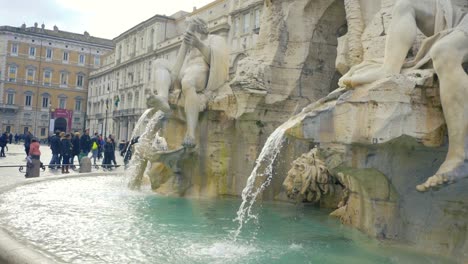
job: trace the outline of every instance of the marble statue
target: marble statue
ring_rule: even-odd
[[[155,83],[157,94],[151,95],[147,101],[148,106],[166,112],[170,111],[168,100],[171,86],[177,91],[181,90],[187,125],[187,129],[184,141],[182,146],[189,147],[195,147],[195,132],[198,122],[199,113],[205,109],[208,101],[213,95],[213,93],[227,82],[229,70],[229,62],[227,46],[223,37],[213,34],[209,34],[206,22],[198,18],[188,20],[189,26],[185,34],[175,65],[172,68],[167,61],[159,60],[156,61],[156,70]]]
[[[315,148],[309,152],[302,155],[292,163],[292,167],[288,172],[287,176],[283,183],[283,187],[285,188],[288,198],[293,199],[301,199],[302,201],[315,202],[319,201],[323,195],[333,192],[333,179],[325,165],[325,162],[320,159],[317,152],[319,151]]]
[[[425,191],[433,187],[449,183],[468,176],[468,107],[466,103],[468,96],[468,77],[461,65],[468,60],[468,15],[458,8],[449,0],[420,0],[416,1],[404,0],[398,0],[395,5],[391,22],[386,41],[384,58],[382,64],[366,61],[354,67],[339,81],[350,88],[356,87],[399,74],[403,69],[416,69],[425,66],[432,60],[433,66],[440,80],[440,97],[448,130],[449,146],[446,159],[434,176],[428,178],[426,182],[417,186],[417,191]],[[405,61],[408,53],[416,39],[418,29],[428,37],[422,44],[413,61]]]

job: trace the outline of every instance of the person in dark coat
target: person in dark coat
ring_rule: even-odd
[[[74,167],[74,159],[76,155],[79,164],[80,145],[80,133],[78,132],[76,132],[72,140],[73,150],[72,156],[71,159],[71,163],[73,169]]]
[[[102,162],[103,166],[103,168],[112,168],[108,165],[111,163],[112,156],[114,152],[115,149],[111,139],[109,138],[107,138],[107,140],[105,144],[104,145],[104,158]]]
[[[0,157],[6,157],[5,152],[5,148],[7,144],[8,140],[8,137],[6,132],[4,132],[0,137]]]
[[[13,138],[13,136],[10,132],[9,137],[9,144],[12,144]]]
[[[87,156],[91,149],[91,139],[89,135],[89,129],[86,129],[84,134],[81,136],[80,141],[80,151],[86,155]]]
[[[32,132],[27,131],[24,136],[24,144],[26,155],[27,157],[29,154],[29,152],[31,141],[33,137],[34,136],[30,133]]]
[[[60,138],[59,136],[60,132],[58,131],[56,131],[55,135],[53,135],[50,139],[49,144],[50,142],[50,148],[52,152],[52,158],[49,164],[49,168],[52,169],[56,169],[59,165],[60,167],[60,161],[59,156],[61,152],[60,142]]]
[[[14,141],[15,139],[15,144],[18,144],[19,139],[19,135],[16,133],[15,132]]]
[[[62,173],[65,174],[65,173],[69,173],[69,166],[71,158],[73,151],[73,146],[70,139],[71,138],[70,134],[66,134],[62,139],[61,144],[62,167]]]
[[[110,161],[111,161],[115,164],[113,165],[117,165],[115,154],[116,147],[116,143],[113,135],[109,135],[109,140],[110,138],[113,148],[113,150],[110,157]],[[110,165],[110,162],[109,163]]]

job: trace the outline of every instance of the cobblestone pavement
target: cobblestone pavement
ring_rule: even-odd
[[[8,144],[8,151],[6,151],[6,157],[1,157],[0,159],[0,187],[12,184],[19,182],[29,180],[24,177],[24,173],[19,172],[18,168],[5,168],[1,166],[10,165],[26,165],[26,155],[23,144]],[[41,153],[41,161],[46,165],[48,165],[51,159],[52,155],[49,145],[41,145],[40,149]],[[50,170],[48,167],[44,173],[41,169],[40,177],[45,177],[55,175],[61,175],[61,170]],[[123,159],[116,150],[117,164],[122,165],[123,163]],[[102,168],[97,169],[93,167],[91,172],[103,172]],[[77,171],[70,170],[70,175],[77,174]],[[119,171],[123,171],[123,166],[116,169]],[[96,163],[101,165],[102,159]],[[74,163],[77,163],[76,158]]]

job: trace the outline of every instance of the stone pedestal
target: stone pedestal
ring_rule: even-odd
[[[28,178],[39,177],[40,175],[40,168],[41,164],[40,160],[37,160],[33,159],[32,162],[27,164],[26,169],[26,173],[25,177]]]
[[[91,171],[92,164],[90,158],[88,157],[83,157],[80,161],[80,167],[79,172],[82,173],[90,173]]]

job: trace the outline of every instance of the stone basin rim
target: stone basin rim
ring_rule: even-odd
[[[64,263],[57,260],[52,259],[53,255],[49,256],[45,254],[41,253],[26,243],[22,242],[15,238],[4,228],[0,226],[0,263],[17,264],[45,264]],[[123,173],[121,172],[101,172],[97,173],[91,173],[71,175],[66,175],[48,176],[30,179],[20,182],[7,185],[0,188],[0,194],[10,191],[22,186],[48,181],[72,178],[103,176],[115,176]]]

